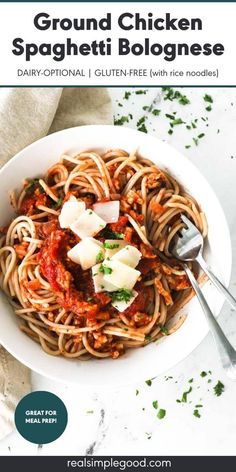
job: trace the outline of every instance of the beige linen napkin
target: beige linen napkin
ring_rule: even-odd
[[[112,124],[112,109],[110,97],[105,89],[87,88],[21,88],[17,89],[0,89],[0,167],[24,147],[47,134],[63,129],[80,125],[93,124]],[[0,346],[0,440],[14,429],[14,414],[15,408],[20,399],[31,390],[30,377],[30,371],[10,355],[4,348]]]

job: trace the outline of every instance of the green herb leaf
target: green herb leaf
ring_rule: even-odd
[[[207,372],[203,371],[200,373],[201,378],[202,377],[206,377],[207,376]]]
[[[160,409],[157,414],[157,418],[162,419],[166,416],[166,410],[162,409]]]
[[[102,236],[103,237],[107,239],[124,239],[124,235],[123,233],[119,233],[112,231],[107,225],[102,232],[101,234]]]
[[[199,413],[198,409],[196,409],[193,411],[193,415],[198,418],[202,417],[201,416]]]
[[[213,103],[213,99],[212,96],[211,96],[207,94],[205,94],[203,98],[204,100],[205,101],[209,103]]]
[[[169,333],[168,328],[165,326],[161,324],[159,324],[160,330],[163,334],[168,335]]]
[[[175,118],[175,116],[174,115],[166,114],[165,113],[166,118],[171,119],[169,120],[174,120]]]
[[[180,118],[176,118],[172,121],[171,121],[170,125],[172,126],[181,125],[179,124],[184,124],[185,122]]]
[[[147,95],[145,94],[149,91],[147,90],[139,90],[135,91],[136,96],[137,95],[141,95],[142,94]]]
[[[138,126],[138,131],[146,133],[148,133],[147,129],[145,124],[143,123],[139,128]]]
[[[190,100],[185,96],[187,95],[182,95],[179,100],[179,103],[182,105],[186,105],[190,103]]]
[[[140,390],[136,389],[136,396],[139,395],[139,391]]]
[[[158,408],[158,401],[156,400],[152,402],[152,404],[153,408],[157,410]]]
[[[154,116],[159,116],[161,112],[161,110],[159,109],[154,109],[153,108],[152,113]]]
[[[119,244],[116,243],[112,244],[104,242],[103,244],[104,248],[108,249],[112,249],[110,250],[114,249],[119,248]]]
[[[120,118],[116,119],[114,119],[114,125],[122,126],[124,123],[128,123],[130,119],[130,118],[129,114],[128,116],[121,116]]]
[[[54,208],[55,210],[59,208],[60,207],[61,207],[63,201],[64,200],[60,197],[56,203],[55,202]]]
[[[125,91],[124,97],[123,98],[127,100],[128,100],[131,94],[131,92],[129,91]]]
[[[107,274],[111,274],[112,272],[112,268],[108,267],[103,264],[101,264],[101,266],[99,268],[99,272],[100,272],[107,275]]]
[[[152,380],[150,379],[148,380],[146,380],[145,383],[149,386],[153,385],[152,384]]]
[[[144,122],[145,124],[146,117],[144,116],[140,118],[137,123],[137,127],[140,127]]]
[[[133,295],[133,294],[132,290],[124,289],[119,289],[119,290],[112,292],[110,292],[110,295],[112,299],[112,302],[119,301],[125,301],[126,303],[130,300]]]
[[[182,397],[180,401],[180,402],[187,403],[188,395],[192,392],[192,388],[190,385],[189,390],[188,390],[184,392],[183,391]]]
[[[25,193],[28,195],[32,195],[36,189],[39,182],[39,179],[32,179],[27,182],[29,182],[28,184],[24,189]]]
[[[104,251],[100,250],[97,255],[96,258],[96,264],[100,263],[103,259],[103,252]]]
[[[220,381],[218,381],[216,385],[214,387],[214,392],[216,396],[219,396],[224,392],[225,388],[224,384]]]

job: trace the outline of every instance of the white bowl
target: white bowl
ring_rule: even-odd
[[[208,248],[206,250],[206,257],[217,274],[227,286],[229,282],[231,270],[231,245],[228,227],[221,207],[213,191],[205,179],[191,162],[169,145],[151,136],[125,127],[105,126],[94,126],[78,127],[61,131],[50,135],[34,143],[23,150],[4,166],[0,172],[0,226],[5,226],[10,220],[13,212],[9,202],[9,191],[21,187],[23,181],[26,177],[31,178],[43,173],[53,164],[58,161],[62,153],[73,154],[85,149],[91,149],[104,150],[114,148],[124,149],[129,152],[137,149],[141,155],[151,160],[174,176],[198,201],[206,215],[209,226]],[[98,360],[94,359],[85,362],[50,356],[43,351],[41,347],[19,330],[17,317],[3,295],[0,300],[1,325],[0,336],[0,342],[10,353],[24,364],[41,374],[65,382],[78,383],[82,386],[109,386],[113,387],[123,384],[141,381],[158,375],[164,372],[186,357],[202,340],[208,332],[208,327],[196,297],[184,307],[183,312],[188,314],[187,319],[178,331],[170,336],[142,348],[130,350],[123,356],[116,360],[108,359]],[[213,311],[216,315],[220,312],[223,302],[222,298],[212,285],[208,282],[204,288],[204,292]]]

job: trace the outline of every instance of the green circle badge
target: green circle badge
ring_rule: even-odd
[[[62,400],[53,393],[45,391],[35,391],[25,396],[18,404],[15,413],[15,422],[18,432],[27,440],[36,444],[44,444],[49,443],[57,439],[64,431],[66,427],[68,418],[67,410]]]

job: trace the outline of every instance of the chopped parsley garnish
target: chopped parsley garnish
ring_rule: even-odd
[[[140,118],[137,123],[137,127],[140,127],[144,122],[145,124],[146,117],[144,116]]]
[[[145,383],[149,386],[153,385],[152,384],[152,380],[150,379],[148,380],[146,380]]]
[[[159,109],[154,109],[153,108],[152,113],[154,116],[159,116],[161,112],[161,110]]]
[[[87,412],[85,413],[89,414],[93,414],[95,412],[92,410],[87,410]]]
[[[198,410],[199,409],[194,409],[193,414],[195,417],[200,418],[201,416]]]
[[[225,387],[223,383],[220,381],[218,381],[216,385],[214,387],[214,392],[216,396],[220,396],[224,391]]]
[[[100,263],[103,259],[103,252],[104,251],[100,250],[97,255],[96,258],[96,264]]]
[[[186,123],[180,118],[175,118],[174,120],[170,122],[170,126],[172,127],[178,125]]]
[[[205,94],[203,98],[204,100],[205,101],[209,103],[213,103],[213,99],[212,96],[211,96],[207,94]]]
[[[152,336],[149,334],[145,334],[145,340],[150,341],[152,340]]]
[[[182,95],[181,92],[178,91],[173,89],[173,88],[167,86],[163,86],[165,87],[162,87],[162,91],[166,94],[164,96],[164,100],[171,100],[169,101],[177,100],[179,104],[184,105],[186,105],[190,103],[190,100],[188,99],[186,95]]]
[[[211,110],[212,112],[212,108],[210,104],[209,106],[206,107],[206,111],[210,112]]]
[[[140,390],[136,389],[136,394],[135,392],[136,396],[139,395],[139,391]]]
[[[89,215],[92,215],[93,213],[93,211],[91,209],[89,212]]]
[[[101,236],[107,239],[124,239],[124,235],[123,233],[119,233],[112,231],[107,225],[102,232]]]
[[[166,416],[166,410],[162,409],[160,409],[157,414],[157,418],[162,419]]]
[[[138,127],[138,131],[146,133],[148,132],[145,124],[143,124],[139,129]]]
[[[128,100],[131,94],[131,92],[129,91],[125,91],[124,97],[123,98],[127,100]]]
[[[168,335],[169,333],[168,328],[165,326],[161,324],[159,324],[160,330],[163,334]]]
[[[165,113],[166,118],[171,119],[169,120],[174,120],[175,118],[175,116],[174,115],[166,114]]]
[[[200,139],[204,137],[205,135],[206,134],[202,133],[198,135],[199,140]]]
[[[200,373],[201,378],[202,377],[206,377],[207,376],[207,372],[203,371]]]
[[[192,392],[192,388],[190,385],[189,389],[190,390],[188,390],[184,392],[183,392],[181,400],[177,399],[179,400],[175,400],[179,403],[187,403],[187,399],[188,395]]]
[[[132,290],[124,289],[120,289],[118,290],[110,293],[110,297],[111,296],[113,302],[118,301],[125,301],[126,303],[130,300],[133,295],[133,294]]]
[[[116,119],[114,119],[114,125],[118,125],[121,126],[125,123],[128,123],[131,118],[132,120],[132,115],[130,114],[126,116],[121,116],[120,118]]]
[[[187,95],[181,95],[180,100],[179,98],[179,103],[182,105],[186,105],[190,103],[190,100],[185,96]]]
[[[193,381],[193,378],[192,378],[187,381],[190,383],[194,382]]]
[[[101,266],[99,268],[99,272],[100,272],[104,274],[111,274],[112,272],[112,268],[108,267],[103,264],[101,264]]]
[[[136,93],[134,94],[138,95],[145,94],[145,96],[148,91],[149,90],[138,90],[134,92]]]
[[[106,249],[114,249],[119,248],[119,244],[116,243],[112,244],[104,242],[103,245]]]
[[[93,297],[88,297],[87,300],[87,302],[92,302],[94,300]]]
[[[158,401],[156,400],[152,402],[152,404],[153,408],[157,410],[158,408]]]
[[[63,201],[64,200],[60,197],[56,203],[55,202],[54,208],[55,210],[59,208],[60,207],[61,207]]]
[[[196,146],[198,146],[198,139],[193,137],[193,141]]]
[[[28,184],[24,189],[25,193],[28,195],[32,195],[37,187],[38,183],[39,183],[39,179],[32,179],[31,181],[30,179]]]

